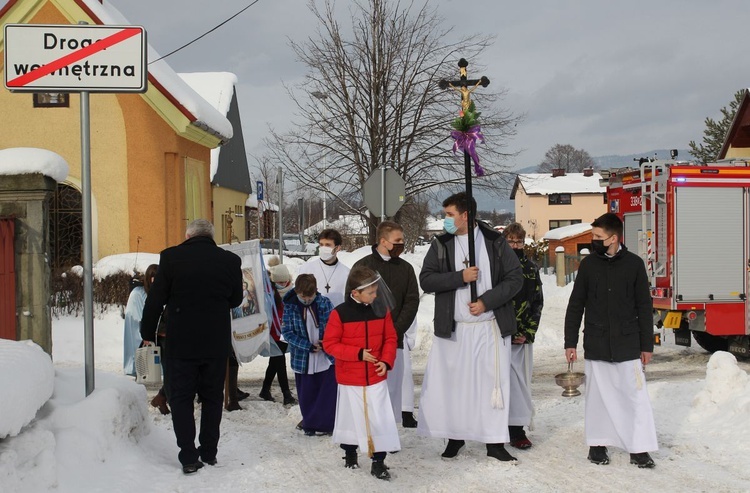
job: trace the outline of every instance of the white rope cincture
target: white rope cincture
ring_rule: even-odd
[[[491,398],[491,405],[493,409],[503,409],[504,405],[501,386],[500,383],[500,360],[498,339],[499,327],[495,319],[494,323],[495,327],[493,330],[495,345],[495,383]]]
[[[636,386],[637,390],[642,390],[643,386],[642,375],[639,366],[640,361],[636,361],[634,364],[634,367],[636,379]]]

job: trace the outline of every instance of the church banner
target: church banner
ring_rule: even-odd
[[[263,261],[259,240],[251,240],[236,244],[220,245],[225,249],[238,255],[242,261],[241,265],[243,276],[243,301],[239,306],[232,309],[232,342],[238,361],[245,363],[252,361],[261,351],[268,350],[270,333],[268,308],[265,299],[266,286],[270,284]]]

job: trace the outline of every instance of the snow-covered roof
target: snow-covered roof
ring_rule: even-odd
[[[233,96],[235,86],[238,81],[236,74],[228,72],[201,72],[197,73],[182,73],[176,74],[204,99],[223,115],[227,116]],[[210,172],[210,180],[213,181],[218,168],[221,146],[211,149]]]
[[[561,227],[549,231],[544,235],[543,239],[550,240],[562,240],[562,239],[574,236],[590,231],[592,228],[590,223],[580,223]]]
[[[54,152],[48,150],[35,148],[20,147],[0,150],[0,175],[32,174],[36,173],[40,173],[53,179],[58,182],[62,182],[67,178],[69,171],[69,166],[65,160],[59,155]]]
[[[547,195],[557,193],[605,193],[605,189],[600,186],[599,181],[602,176],[598,173],[594,173],[590,176],[586,176],[582,173],[567,173],[566,175],[554,177],[549,173],[532,173],[528,174],[519,174],[514,185],[511,198],[514,198],[517,188],[520,182],[527,195],[537,194],[540,195]]]
[[[181,78],[175,72],[164,59],[148,64],[149,76],[154,78],[158,85],[162,86],[177,102],[195,118],[192,124],[218,136],[223,140],[229,140],[233,134],[233,128],[227,118],[202,97]],[[102,3],[98,0],[80,0],[96,19],[105,25],[131,25],[132,23],[127,19],[109,2]],[[158,60],[160,56],[149,43],[147,57],[149,61]]]
[[[356,215],[343,215],[333,221],[326,221],[324,228],[323,220],[305,229],[304,234],[307,235],[313,235],[327,228],[335,229],[343,234],[354,235],[369,235],[369,228],[362,216]]]
[[[261,212],[267,210],[274,211],[274,212],[279,210],[278,205],[272,203],[267,201],[261,200],[260,205]],[[256,194],[250,194],[247,199],[245,205],[251,208],[258,209],[258,202]]]

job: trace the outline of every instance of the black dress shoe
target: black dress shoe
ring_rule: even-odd
[[[275,399],[270,392],[270,390],[262,389],[260,393],[259,392],[259,397],[266,401],[275,402]]]
[[[517,462],[517,458],[513,456],[507,451],[502,443],[497,443],[493,444],[487,444],[487,456],[494,458],[500,461],[505,462],[513,463]]]
[[[211,458],[213,459],[202,459],[202,462],[211,466],[215,466],[217,463],[217,459],[215,458]]]
[[[402,412],[402,426],[405,428],[417,428],[418,423],[414,416],[412,412],[408,412],[404,411],[406,412]]]
[[[610,460],[607,453],[607,448],[604,446],[591,446],[589,450],[588,459],[591,462],[598,465],[604,465],[609,464]]]
[[[248,393],[243,391],[238,388],[237,391],[237,400],[240,401],[241,401],[248,398],[251,395]]]
[[[196,461],[198,462],[183,465],[182,469],[184,474],[191,474],[196,472],[205,465],[200,461]]]
[[[630,454],[630,463],[636,465],[640,468],[654,468],[655,464],[653,460],[647,452],[640,453]]]
[[[441,455],[442,458],[449,459],[455,458],[458,454],[461,449],[465,446],[465,440],[459,440],[449,439],[445,451]]]

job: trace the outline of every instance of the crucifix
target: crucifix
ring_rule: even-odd
[[[488,78],[483,76],[479,79],[468,79],[467,72],[468,62],[462,57],[458,63],[460,79],[453,81],[441,80],[438,85],[442,89],[450,88],[457,92],[461,95],[461,111],[459,114],[462,120],[466,114],[472,111],[471,93],[475,91],[479,86],[486,87],[491,83]],[[474,239],[473,231],[476,211],[472,208],[472,183],[471,168],[472,156],[468,147],[463,147],[464,153],[465,177],[465,185],[468,204],[468,222],[469,228],[468,240],[469,256],[468,261],[463,261],[466,267],[476,265]],[[470,282],[471,296],[471,301],[476,303],[477,297],[477,293],[476,282]],[[462,127],[461,131],[465,134],[471,129]]]

